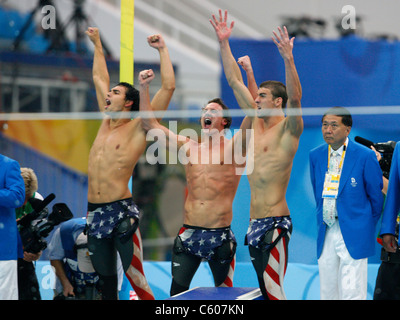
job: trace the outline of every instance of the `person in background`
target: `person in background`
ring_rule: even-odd
[[[15,209],[23,205],[25,198],[25,192],[24,181],[21,175],[20,166],[18,162],[5,156],[0,153],[0,300],[18,300],[18,257],[22,255],[22,248],[20,245],[19,237],[15,215]]]
[[[48,256],[50,263],[54,268],[57,279],[54,300],[70,299],[83,300],[101,300],[101,289],[99,286],[99,277],[94,269],[89,256],[87,241],[87,235],[85,234],[86,218],[74,218],[62,223],[55,231],[48,247]],[[118,257],[118,288],[121,289],[123,276],[123,272],[121,263]]]
[[[317,241],[317,252],[319,271],[321,300],[348,300],[352,299],[365,300],[367,296],[367,284],[368,256],[372,256],[375,251],[375,227],[380,217],[383,204],[383,197],[382,190],[383,186],[381,169],[374,151],[360,144],[353,142],[348,138],[353,125],[351,113],[343,107],[334,107],[327,110],[322,118],[322,134],[326,143],[310,151],[310,176],[316,203],[318,232]]]
[[[42,253],[41,251],[37,253],[28,252],[24,250],[23,253],[23,258],[18,258],[18,278],[19,300],[41,300],[40,289],[36,274],[34,261],[38,261]],[[41,194],[37,192],[38,188],[38,179],[33,169],[29,168],[21,168],[21,175],[24,181],[25,187],[25,200],[22,206],[16,209],[16,215],[17,221],[34,211],[28,199],[35,199],[44,200]]]
[[[377,275],[376,286],[374,294],[374,300],[400,300],[400,252],[398,243],[399,239],[399,224],[400,202],[400,143],[398,142],[393,153],[390,172],[385,205],[382,218],[380,234],[382,241],[383,248],[381,257],[382,262]]]

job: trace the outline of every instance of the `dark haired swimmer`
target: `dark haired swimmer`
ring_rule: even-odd
[[[230,48],[229,39],[234,25],[234,21],[228,27],[227,20],[227,10],[223,15],[220,9],[218,18],[213,15],[210,22],[214,28],[220,47],[225,76],[241,108],[245,111],[252,111],[252,129],[254,144],[250,144],[249,154],[248,165],[253,161],[254,170],[248,177],[251,191],[250,214],[250,223],[247,236],[251,258],[257,275],[261,291],[266,299],[285,299],[283,284],[287,263],[288,244],[292,228],[290,213],[286,200],[286,192],[290,177],[294,157],[298,148],[300,136],[303,130],[303,122],[301,114],[301,105],[302,89],[293,58],[293,50],[294,38],[290,38],[286,28],[278,28],[278,33],[274,32],[273,40],[277,47],[285,65],[286,85],[275,81],[266,81],[260,85],[256,95],[254,88],[250,90],[244,85],[240,70]],[[284,110],[286,103],[288,111],[294,111],[285,116]],[[253,83],[250,87],[255,88]]]
[[[139,298],[153,300],[154,296],[143,273],[141,236],[137,227],[139,220],[139,210],[133,202],[131,193],[128,187],[129,181],[135,167],[146,146],[146,137],[139,118],[131,119],[129,115],[131,111],[138,111],[139,97],[138,91],[131,85],[123,82],[118,84],[110,90],[110,79],[103,51],[98,28],[88,28],[86,33],[94,45],[93,77],[99,109],[106,114],[101,124],[89,155],[88,176],[88,242],[93,265],[102,282],[102,299],[118,299],[116,259],[117,251],[120,255],[124,270],[126,275]],[[160,59],[160,66],[162,85],[152,100],[152,109],[159,111],[167,109],[175,88],[175,79],[173,67],[169,57],[168,50],[161,35],[148,36],[148,44],[159,51]]]

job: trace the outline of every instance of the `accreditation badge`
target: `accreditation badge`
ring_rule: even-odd
[[[325,178],[323,191],[322,196],[322,198],[332,198],[336,199],[338,195],[339,186],[340,174],[338,174],[326,173]]]

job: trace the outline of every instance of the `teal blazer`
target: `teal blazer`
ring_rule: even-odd
[[[380,217],[383,205],[384,198],[381,190],[383,186],[382,173],[374,151],[360,144],[353,142],[349,139],[341,174],[337,202],[338,221],[346,247],[353,259],[359,259],[374,255],[376,240],[375,227]],[[323,201],[322,196],[325,175],[327,171],[328,159],[328,145],[324,144],[310,151],[309,157],[310,163],[310,173],[316,204],[317,226],[318,230],[317,241],[317,257],[319,258],[322,252],[327,226],[323,221],[322,214]]]
[[[21,175],[20,166],[16,161],[4,156],[0,154],[0,260],[17,260],[19,250],[21,245],[19,241],[19,236],[16,221],[16,214],[15,209],[23,205],[25,198],[25,188],[24,181]]]
[[[385,207],[382,219],[381,231],[381,235],[386,234],[391,234],[395,235],[396,220],[398,215],[400,211],[400,141],[396,145],[392,158],[387,195],[385,205]]]

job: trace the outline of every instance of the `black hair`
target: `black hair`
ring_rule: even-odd
[[[265,81],[261,83],[259,87],[262,88],[266,88],[270,90],[272,95],[274,98],[278,98],[278,97],[282,98],[282,108],[283,110],[286,106],[288,98],[286,87],[282,82],[270,80],[269,81]]]
[[[342,122],[345,126],[352,127],[353,121],[352,123],[352,118],[351,114],[346,108],[338,106],[334,106],[336,107],[332,107],[325,112],[322,118],[321,122],[323,121],[326,115],[331,115],[338,116],[342,118]]]
[[[125,95],[125,100],[128,101],[132,101],[133,103],[130,111],[139,111],[139,107],[140,99],[139,91],[130,84],[126,82],[121,82],[116,85],[117,86],[122,86],[126,88]]]

